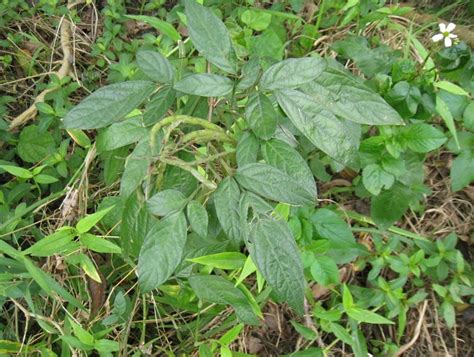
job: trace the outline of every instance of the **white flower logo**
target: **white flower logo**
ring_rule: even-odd
[[[457,39],[457,35],[451,33],[456,27],[455,23],[450,23],[446,26],[443,22],[439,24],[440,33],[437,34],[432,37],[432,41],[434,42],[438,42],[444,39],[444,46],[447,47],[451,47],[453,43],[453,39]]]

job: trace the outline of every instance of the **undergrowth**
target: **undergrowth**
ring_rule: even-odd
[[[442,8],[423,2],[418,9],[378,0],[330,1],[173,1],[123,2],[119,1],[75,2],[4,0],[0,5],[0,114],[0,355],[239,356],[330,356],[471,355],[473,300],[472,240],[474,161],[474,60],[470,46],[473,8],[468,1],[454,1]],[[459,15],[459,27],[436,17]],[[429,7],[429,18],[415,13]]]

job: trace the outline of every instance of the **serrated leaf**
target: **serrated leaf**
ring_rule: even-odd
[[[53,137],[50,132],[44,130],[40,130],[38,126],[34,125],[31,125],[26,127],[21,131],[16,149],[18,154],[23,161],[30,163],[35,163],[45,159],[45,158],[54,153],[55,149],[55,142]]]
[[[417,124],[412,124],[404,128],[401,132],[401,138],[408,148],[415,152],[422,153],[426,153],[434,150],[438,148],[445,143],[447,139],[445,135],[439,130],[432,126],[428,124],[420,123],[415,123]]]
[[[170,62],[163,55],[157,51],[141,50],[136,54],[137,62],[138,66],[145,74],[149,78],[160,83],[172,83],[174,78],[174,69]]]
[[[258,163],[248,164],[238,168],[236,178],[240,185],[246,189],[268,199],[295,205],[314,205],[316,200],[316,196],[298,183],[290,176],[284,172],[270,165]]]
[[[227,177],[221,181],[217,189],[213,194],[217,217],[224,231],[231,241],[238,243],[241,241],[240,228],[239,201],[240,203],[240,191],[238,185],[232,177]]]
[[[293,124],[312,144],[337,161],[346,164],[348,164],[355,161],[359,144],[359,140],[354,138],[352,128],[346,125],[331,112],[318,104],[309,96],[297,90],[282,90],[275,93],[278,102]]]
[[[253,226],[251,232],[251,244],[249,248],[252,259],[267,282],[278,296],[289,304],[296,311],[301,314],[303,313],[303,306],[305,282],[302,263],[299,254],[295,241],[285,221],[277,221],[270,218],[265,218],[257,221]]]
[[[65,128],[91,129],[102,128],[124,117],[143,102],[155,89],[155,83],[148,81],[129,81],[125,82],[112,84],[101,88],[87,97],[80,103],[66,114],[63,123]]]
[[[318,256],[316,258],[311,266],[311,273],[315,281],[321,285],[326,287],[330,285],[339,283],[339,271],[335,262],[331,258],[324,256]]]
[[[201,74],[192,74],[175,83],[174,88],[176,90],[188,94],[206,97],[213,97],[224,96],[232,91],[234,84],[232,80],[226,77],[214,74],[205,73]]]
[[[200,202],[195,201],[191,201],[187,206],[187,217],[193,231],[197,234],[202,237],[207,237],[208,227],[208,222],[209,220],[207,212],[204,206],[199,203]]]
[[[236,288],[231,282],[220,276],[209,275],[207,276],[195,276],[189,277],[189,282],[193,290],[200,299],[218,304],[230,305],[234,308],[239,319],[243,322],[250,325],[255,325],[259,324],[259,320],[254,313],[251,306],[243,292]]]
[[[253,134],[249,132],[245,132],[239,141],[237,145],[236,151],[236,155],[237,165],[240,166],[247,164],[256,162],[259,150],[259,143],[257,138]]]
[[[121,122],[115,123],[105,129],[98,135],[96,144],[98,152],[110,151],[130,144],[138,141],[147,135],[148,130],[143,125],[139,116],[137,116]]]
[[[316,197],[317,193],[315,180],[309,167],[306,162],[296,150],[286,143],[276,139],[268,140],[263,144],[261,149],[264,160],[269,164],[281,170],[291,177],[309,192],[312,196]]]
[[[412,194],[410,190],[400,185],[394,185],[391,189],[381,193],[380,195],[372,197],[371,208],[371,218],[382,228],[387,228],[403,216],[407,209],[412,198]]]
[[[364,168],[362,175],[363,184],[368,191],[374,195],[378,195],[384,187],[388,189],[393,185],[395,181],[395,177],[391,174],[385,171],[382,167],[377,164],[370,164]]]
[[[85,233],[89,231],[91,229],[108,213],[115,207],[113,206],[102,210],[101,210],[85,217],[79,220],[80,221],[76,224],[76,228],[79,233]]]
[[[264,139],[268,139],[272,137],[275,132],[277,123],[276,119],[277,115],[269,98],[260,92],[250,98],[246,106],[245,115],[248,124],[257,137]]]
[[[185,0],[185,13],[187,18],[189,35],[196,49],[210,62],[222,70],[229,73],[235,74],[237,65],[235,53],[232,44],[230,36],[224,23],[209,9],[199,4],[194,0]]]
[[[187,260],[194,263],[197,263],[220,269],[229,270],[239,269],[244,266],[246,260],[246,256],[244,254],[236,252],[221,252],[223,253],[218,253],[199,257],[188,259]]]
[[[147,234],[141,249],[138,264],[138,278],[139,284],[143,292],[148,292],[158,287],[167,281],[171,276],[180,262],[182,258],[187,235],[187,226],[185,216],[181,211],[168,216],[156,224]]]
[[[305,58],[293,58],[282,61],[273,65],[264,72],[260,83],[263,90],[273,90],[289,88],[294,88],[311,81],[318,77],[327,68],[327,62],[325,59],[316,57],[309,57]]]
[[[186,197],[179,191],[171,189],[167,189],[169,190],[164,190],[157,193],[147,200],[146,207],[150,213],[159,216],[165,216],[172,213],[177,211],[181,211],[185,206],[187,202]]]
[[[158,30],[161,33],[167,36],[174,41],[178,41],[182,39],[179,33],[171,24],[156,17],[140,15],[126,15],[126,17],[132,19],[146,23]]]
[[[329,68],[313,81],[302,87],[302,91],[309,95],[312,99],[320,108],[331,112],[338,117],[361,124],[376,125],[400,125],[404,123],[399,115],[381,96],[370,89],[358,79],[348,72],[339,69]]]

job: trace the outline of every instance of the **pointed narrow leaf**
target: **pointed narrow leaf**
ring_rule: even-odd
[[[123,118],[139,105],[152,93],[155,88],[155,83],[148,81],[130,81],[126,82],[112,84],[99,89],[87,97],[75,107],[67,113],[64,119],[64,127],[68,129],[72,128],[85,129],[93,129],[105,127],[113,122]]]
[[[270,165],[258,163],[248,164],[238,169],[236,178],[240,185],[246,189],[268,199],[295,205],[310,205],[315,204],[316,196],[311,192],[294,180],[295,179],[282,171]]]
[[[220,269],[231,270],[238,269],[244,266],[247,257],[243,254],[238,252],[224,252],[188,259],[187,260],[194,263],[197,263]]]
[[[187,235],[187,226],[185,217],[182,212],[178,212],[167,217],[156,224],[148,233],[141,249],[138,264],[138,276],[139,284],[143,292],[148,292],[158,287],[167,281],[171,276],[180,262],[182,258]]]
[[[201,5],[195,0],[185,0],[185,13],[187,18],[189,35],[196,49],[210,62],[222,70],[229,73],[236,74],[236,56],[232,44],[230,36],[224,23],[216,16],[212,10]]]
[[[70,244],[76,235],[76,233],[74,229],[70,227],[64,228],[50,235],[45,237],[38,241],[33,245],[24,251],[24,254],[28,254],[34,256],[38,256],[45,257],[60,253],[70,246]]]
[[[253,260],[265,279],[279,297],[288,302],[289,305],[302,315],[303,311],[304,289],[305,282],[302,263],[300,257],[296,244],[286,222],[266,218],[258,221],[254,226],[251,232],[251,237],[252,245],[249,249]]]
[[[112,206],[102,210],[90,215],[88,215],[80,220],[79,221],[76,226],[76,230],[77,229],[79,233],[83,233],[87,232],[92,228],[109,212],[115,207],[113,206]]]
[[[171,24],[156,17],[140,15],[126,15],[126,17],[134,20],[143,22],[153,27],[163,34],[167,36],[174,41],[178,41],[182,39],[179,33]]]
[[[234,286],[231,282],[220,276],[209,275],[207,276],[193,276],[189,278],[189,283],[198,297],[203,300],[218,304],[230,305],[234,308],[239,319],[246,324],[255,325],[260,322],[254,313],[250,304],[243,292]]]
[[[327,67],[327,63],[325,59],[316,57],[310,57],[306,58],[293,58],[282,61],[273,65],[264,72],[261,81],[262,90],[272,90],[290,88],[294,88],[311,81],[318,77]]]

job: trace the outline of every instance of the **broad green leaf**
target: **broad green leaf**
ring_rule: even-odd
[[[120,227],[120,243],[125,257],[132,256],[138,258],[144,239],[147,235],[157,220],[149,214],[144,205],[144,202],[137,197],[138,195],[134,194],[127,199],[122,214],[122,221]]]
[[[72,241],[76,235],[76,233],[74,229],[70,227],[64,227],[56,232],[43,238],[27,249],[22,253],[27,254],[34,256],[38,256],[45,257],[60,253],[67,249]]]
[[[0,169],[2,169],[10,174],[20,178],[28,179],[33,177],[33,175],[29,170],[19,167],[11,165],[0,165]]]
[[[394,324],[393,322],[378,314],[368,310],[367,310],[354,306],[347,310],[346,311],[348,315],[348,316],[355,320],[359,322],[362,322],[374,324]]]
[[[346,311],[346,312],[354,307],[354,303],[352,295],[349,289],[345,283],[343,286],[343,293],[342,297],[344,310]]]
[[[440,311],[448,327],[451,328],[455,325],[456,321],[456,313],[453,305],[447,301],[444,301],[441,306]]]
[[[393,185],[395,181],[395,177],[391,174],[385,171],[380,165],[376,164],[370,164],[363,169],[362,177],[363,183],[365,187],[371,194],[376,195],[380,194],[382,188],[389,189]]]
[[[295,205],[314,205],[316,202],[316,196],[311,192],[294,180],[293,177],[278,169],[270,165],[258,163],[244,165],[238,168],[236,178],[240,185],[246,189],[268,199]]]
[[[465,109],[463,115],[464,126],[471,131],[474,132],[474,101],[472,101]]]
[[[157,193],[147,200],[146,207],[150,213],[159,216],[165,216],[172,213],[177,211],[181,211],[185,206],[187,202],[186,197],[180,192],[176,190],[168,189],[169,190],[164,190]]]
[[[82,245],[91,250],[100,253],[121,254],[121,248],[115,244],[103,238],[88,233],[80,234],[80,241]]]
[[[409,205],[412,198],[412,192],[407,188],[400,185],[394,185],[391,189],[384,192],[377,196],[372,197],[371,210],[371,216],[375,223],[384,229],[389,227],[396,221],[401,218],[408,208]]]
[[[407,145],[412,151],[420,153],[426,153],[434,150],[438,148],[445,143],[447,139],[445,135],[439,130],[432,126],[428,124],[421,123],[411,124],[401,130],[401,136],[402,142],[406,143]]]
[[[121,173],[125,165],[127,155],[129,150],[127,146],[124,146],[108,151],[102,153],[101,158],[104,164],[103,167],[103,180],[106,185],[109,186],[113,184],[118,180]]]
[[[244,11],[241,15],[241,21],[251,28],[257,31],[262,31],[266,29],[270,24],[272,17],[272,15],[268,13],[256,11],[250,9]]]
[[[448,81],[440,80],[442,81],[436,82],[433,85],[438,88],[442,89],[456,95],[467,96],[469,97],[469,93],[467,92],[462,88],[455,84]]]
[[[102,282],[100,276],[97,271],[95,266],[91,259],[86,255],[80,252],[79,256],[79,260],[81,268],[91,279],[99,283],[101,283]]]
[[[207,276],[195,276],[189,277],[189,282],[193,290],[199,299],[218,304],[231,305],[234,309],[239,319],[244,323],[251,325],[256,325],[260,323],[257,317],[254,313],[250,304],[243,292],[234,286],[231,282],[220,276],[209,275]]]
[[[330,328],[332,333],[344,343],[350,345],[352,344],[352,340],[351,336],[344,327],[337,323],[331,322],[330,321],[329,326]]]
[[[245,132],[237,144],[236,153],[237,166],[242,166],[250,163],[254,163],[257,161],[257,157],[259,152],[259,143],[257,138],[253,134],[249,132]]]
[[[337,266],[335,262],[331,258],[324,256],[318,256],[315,260],[311,266],[311,274],[315,281],[321,285],[326,287],[330,285],[337,284],[339,283],[339,271]]]
[[[156,17],[140,15],[126,15],[126,17],[135,20],[146,23],[156,29],[161,33],[167,36],[174,41],[178,41],[182,39],[179,33],[171,24]]]
[[[327,62],[325,59],[317,57],[309,57],[305,58],[293,58],[282,61],[273,65],[263,73],[260,83],[263,90],[275,90],[280,89],[295,88],[313,80],[319,76],[327,68]]]
[[[144,124],[147,126],[154,124],[164,117],[174,102],[176,96],[176,92],[171,85],[165,85],[152,95],[149,102],[147,102],[145,107],[145,111],[143,115]]]
[[[170,62],[160,53],[158,51],[142,50],[137,53],[137,63],[139,67],[145,74],[149,78],[160,83],[172,83],[174,78],[174,69]]]
[[[256,221],[251,231],[251,244],[249,250],[253,260],[267,282],[278,296],[289,304],[296,311],[301,314],[303,313],[303,307],[305,280],[299,253],[294,239],[288,227],[286,222],[267,218]]]
[[[214,74],[202,73],[204,74],[192,74],[175,83],[174,88],[176,90],[188,94],[207,97],[213,97],[224,96],[232,91],[234,84],[232,80],[226,77]]]
[[[120,184],[120,195],[126,198],[130,196],[140,185],[143,180],[145,179],[150,161],[151,156],[150,152],[150,148],[148,140],[144,140],[139,142],[133,151],[129,156],[126,161],[124,172],[123,172]]]
[[[185,13],[187,18],[189,35],[196,49],[210,62],[222,70],[229,73],[235,74],[237,69],[236,56],[232,44],[230,36],[224,23],[214,14],[212,10],[200,5],[194,0],[185,0]]]
[[[115,207],[113,206],[97,212],[93,214],[87,216],[79,220],[80,221],[76,224],[76,228],[79,233],[86,233],[92,228],[108,213]]]
[[[119,342],[110,340],[102,339],[98,340],[96,340],[94,344],[94,349],[100,352],[104,353],[117,352],[120,350],[120,346]]]
[[[240,202],[240,191],[238,185],[232,177],[227,177],[221,181],[217,189],[213,194],[217,217],[224,231],[230,240],[236,243],[241,242],[240,227],[239,202]]]
[[[310,341],[315,339],[317,335],[316,336],[316,332],[311,329],[312,328],[307,327],[302,324],[292,320],[290,322],[298,334],[305,338],[305,339]]]
[[[43,174],[39,174],[34,177],[35,182],[39,184],[49,184],[54,183],[59,181],[57,178],[52,176]]]
[[[224,253],[219,253],[188,259],[187,260],[194,263],[197,263],[220,269],[229,270],[239,269],[244,266],[246,260],[246,256],[244,254],[236,252],[222,252]]]
[[[130,144],[138,141],[147,135],[148,130],[143,126],[140,115],[120,122],[115,123],[108,127],[99,134],[97,138],[96,144],[98,152],[110,151]]]
[[[316,197],[317,193],[315,181],[311,171],[306,162],[298,152],[286,143],[277,139],[274,139],[267,141],[263,144],[261,149],[264,160],[269,164],[281,170],[294,179],[298,184],[306,189],[312,196]]]
[[[438,95],[436,97],[436,110],[439,115],[440,115],[454,139],[457,146],[459,147],[459,143],[456,128],[455,126],[453,117],[446,102]]]
[[[358,79],[346,71],[332,68],[329,68],[313,81],[302,87],[303,91],[310,96],[315,103],[320,108],[331,112],[337,116],[347,120],[362,124],[375,125],[400,125],[404,123],[399,115],[381,96],[370,89]]]
[[[26,127],[21,131],[16,149],[18,154],[23,161],[30,163],[35,163],[45,159],[45,158],[54,153],[56,144],[53,137],[50,132],[41,129],[35,125],[31,125]]]
[[[275,93],[278,102],[293,124],[312,144],[337,161],[346,164],[355,161],[359,144],[359,140],[354,138],[352,128],[348,126],[339,119],[330,111],[321,106],[309,96],[299,91],[293,90],[282,90]]]
[[[91,146],[91,142],[89,138],[82,130],[78,129],[71,129],[67,130],[67,132],[72,139],[80,146],[84,148],[88,148]]]
[[[72,319],[68,317],[67,320],[68,322],[71,326],[74,334],[79,340],[82,343],[89,346],[94,346],[95,339],[94,339],[93,335],[84,329],[81,325],[77,323]]]
[[[72,128],[85,129],[94,129],[104,127],[118,120],[123,118],[139,105],[152,93],[155,88],[155,83],[148,81],[130,81],[126,82],[112,84],[101,88],[87,97],[80,103],[66,114],[64,118],[64,127],[68,129]]]
[[[474,181],[474,159],[473,152],[467,150],[463,150],[461,154],[454,159],[451,166],[450,173],[451,183],[451,187],[453,192],[459,191]]]
[[[187,236],[187,225],[185,217],[181,211],[168,216],[157,223],[147,234],[141,249],[138,264],[138,276],[139,284],[143,292],[148,292],[158,287],[167,281],[171,276],[181,261]]]
[[[187,217],[193,231],[197,234],[202,237],[207,237],[208,227],[208,222],[209,220],[207,212],[204,206],[199,203],[200,202],[195,201],[191,201],[187,206]]]
[[[245,115],[249,126],[258,138],[267,139],[272,137],[275,132],[277,123],[276,118],[277,114],[269,98],[260,92],[250,98],[246,106]]]

